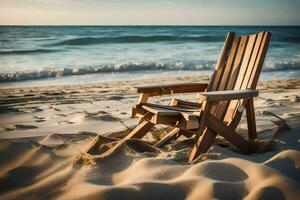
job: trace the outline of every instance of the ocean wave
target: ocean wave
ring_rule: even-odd
[[[275,71],[279,71],[296,70],[300,70],[300,62],[294,61],[292,62],[282,62],[270,64],[267,64],[263,69],[263,71],[270,72]]]
[[[45,49],[29,49],[27,50],[0,50],[0,55],[22,55],[33,54],[48,53],[52,53],[57,52],[62,50]]]
[[[220,42],[224,41],[225,37],[205,35],[206,36],[193,36],[185,37],[170,35],[157,35],[145,36],[131,35],[129,36],[107,37],[84,37],[78,38],[68,39],[55,43],[47,45],[49,46],[53,46],[74,45],[90,45],[97,44],[118,43],[137,43],[158,42],[186,42],[190,41],[199,42]]]
[[[9,82],[21,81],[28,80],[33,80],[49,78],[53,78],[63,76],[82,75],[102,73],[121,72],[147,71],[171,71],[180,70],[184,71],[209,70],[213,70],[215,66],[215,61],[189,62],[183,62],[179,61],[177,62],[164,62],[142,63],[126,63],[116,64],[85,67],[71,68],[65,68],[45,69],[34,71],[28,71],[1,73],[0,76],[0,83]],[[264,72],[278,71],[295,70],[300,70],[300,62],[284,62],[282,63],[277,63],[265,65],[263,69]]]
[[[128,35],[126,36],[104,37],[83,37],[68,39],[58,42],[45,45],[48,46],[76,46],[93,45],[98,44],[119,43],[140,43],[161,42],[224,42],[225,38],[224,36],[211,35],[193,36],[186,36],[164,35],[152,35],[148,36],[134,35]],[[294,36],[289,37],[281,36],[275,37],[274,36],[273,41],[281,42],[294,43],[300,43],[300,37]]]
[[[276,37],[275,35],[274,40],[276,41],[290,43],[299,43],[300,41],[300,37],[298,36],[288,36],[290,37],[284,36],[280,36]]]
[[[82,75],[102,73],[121,72],[147,71],[156,71],[160,70],[163,71],[186,70],[208,70],[213,69],[215,62],[206,61],[202,63],[184,62],[174,62],[168,63],[164,62],[138,63],[128,63],[114,64],[95,66],[89,66],[73,68],[65,68],[45,69],[33,71],[22,71],[14,72],[0,73],[0,83],[7,82],[21,81],[28,80],[34,80],[38,79],[53,78],[63,76]]]

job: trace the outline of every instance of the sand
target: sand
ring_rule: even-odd
[[[109,147],[115,139],[124,135],[137,123],[137,119],[130,119],[130,109],[137,102],[138,96],[133,89],[134,85],[158,83],[207,82],[208,78],[204,76],[173,77],[163,79],[139,80],[82,85],[0,89],[0,199],[300,199],[300,79],[280,80],[259,82],[258,88],[260,92],[259,97],[255,99],[255,109],[259,138],[257,142],[258,152],[248,155],[243,155],[219,136],[210,151],[191,165],[187,165],[186,160],[194,141],[182,136],[179,140],[159,149],[151,147],[148,143],[153,142],[167,132],[167,127],[159,126],[141,140],[129,140],[111,157],[104,160],[93,159],[100,153],[96,150],[85,153],[87,148],[97,135]],[[153,97],[151,102],[166,104],[174,97],[185,100],[196,101],[196,94]],[[280,129],[271,121],[278,120],[267,112],[273,113],[280,117],[290,126],[291,130]],[[237,129],[244,136],[247,131],[245,117]]]

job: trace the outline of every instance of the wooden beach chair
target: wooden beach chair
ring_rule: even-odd
[[[271,35],[271,32],[262,32],[248,36],[237,36],[234,32],[229,32],[212,76],[209,83],[189,83],[166,85],[146,86],[136,87],[138,93],[140,93],[140,98],[138,103],[132,110],[132,116],[140,117],[140,122],[135,129],[128,134],[107,151],[100,156],[105,157],[110,155],[128,139],[135,138],[142,138],[155,124],[162,124],[174,127],[174,129],[154,145],[159,148],[182,135],[189,137],[195,134],[195,144],[189,157],[189,164],[201,154],[206,152],[210,148],[218,134],[222,136],[231,143],[243,152],[250,153],[253,151],[251,143],[249,141],[257,138],[253,98],[257,96],[259,91],[255,90],[267,51]],[[199,93],[199,102],[188,102],[177,99],[173,99],[169,106],[147,103],[149,97],[165,95],[177,93],[190,93],[195,92]],[[235,132],[244,110],[246,111],[249,140],[247,140]]]

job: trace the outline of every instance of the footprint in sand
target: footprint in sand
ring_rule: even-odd
[[[105,114],[107,115],[98,116],[97,119],[104,121],[119,121],[119,119],[109,114]]]
[[[68,121],[59,121],[58,124],[64,123],[67,124],[74,124],[76,122]]]
[[[56,111],[61,111],[61,110],[52,106],[51,105],[50,109],[54,109]]]
[[[36,95],[34,94],[32,94],[28,93],[30,94],[25,94],[24,97],[31,97]]]
[[[99,91],[99,93],[106,93],[110,91],[107,90],[101,90],[103,91]]]
[[[115,95],[117,96],[112,96],[107,99],[110,100],[121,100],[125,98],[121,96],[119,96]]]
[[[31,125],[16,124],[15,126],[17,130],[21,130],[34,129],[39,128],[37,126]]]
[[[45,122],[45,120],[46,122],[45,117],[34,116],[35,122]]]
[[[109,121],[119,121],[119,119],[118,118],[113,116],[109,114],[106,114],[106,112],[102,111],[95,113],[87,113],[89,114],[85,115],[85,118],[90,119],[96,120]]]
[[[39,108],[35,108],[31,111],[34,112],[40,112],[44,110],[40,108]]]
[[[66,117],[69,115],[60,113],[55,115],[58,115],[56,116]]]
[[[45,122],[47,120],[42,119],[39,119],[35,120],[35,122]]]
[[[2,128],[6,131],[11,131],[15,130],[15,128],[5,127]]]

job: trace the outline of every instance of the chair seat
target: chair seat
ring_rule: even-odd
[[[199,128],[200,106],[199,108],[198,105],[193,108],[190,106],[189,108],[185,108],[180,106],[172,106],[156,104],[146,103],[145,104],[141,104],[135,105],[137,106],[133,108],[133,116],[137,116],[142,117],[149,120],[153,123],[156,124],[167,124],[167,125],[171,124],[184,129],[188,130],[195,129]]]

